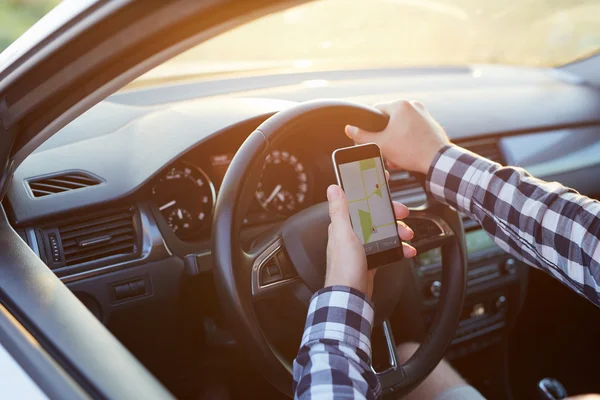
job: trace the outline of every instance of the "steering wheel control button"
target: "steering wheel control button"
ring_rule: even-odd
[[[275,262],[266,266],[267,274],[272,278],[277,278],[281,276],[282,274],[280,270],[278,265]]]
[[[260,273],[260,282],[261,286],[265,286],[270,284],[275,283],[283,279],[283,274],[275,256],[273,255],[267,261],[263,263]]]
[[[513,275],[516,274],[517,270],[516,260],[512,258],[510,258],[506,260],[503,266],[504,270],[507,274]]]
[[[441,293],[441,282],[437,280],[432,282],[429,288],[430,295],[436,298],[439,298]]]

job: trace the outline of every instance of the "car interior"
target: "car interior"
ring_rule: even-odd
[[[352,121],[375,130],[385,126],[386,118],[369,106],[380,101],[417,98],[443,126],[453,143],[501,164],[521,166],[538,178],[557,182],[600,200],[600,90],[567,72],[551,68],[502,65],[468,65],[348,68],[320,70],[270,70],[164,81],[154,77],[169,61],[145,75],[153,84],[136,81],[99,102],[49,138],[17,167],[2,205],[7,221],[29,247],[107,329],[178,399],[287,398],[280,388],[292,381],[264,372],[276,362],[281,376],[298,351],[309,299],[324,277],[297,265],[303,256],[323,272],[327,227],[326,188],[336,181],[331,152],[354,143],[344,135],[344,126]],[[593,305],[549,275],[521,263],[495,244],[477,222],[432,202],[424,190],[424,177],[388,166],[391,197],[414,210],[406,221],[414,230],[418,257],[380,268],[374,287],[387,287],[374,302],[382,304],[373,334],[373,368],[383,375],[395,366],[388,347],[392,330],[394,343],[427,341],[429,330],[441,331],[453,326],[448,346],[435,348],[488,399],[537,398],[538,382],[548,376],[559,380],[571,394],[600,392],[600,384],[594,375],[599,352],[600,314]],[[294,239],[316,250],[300,250],[290,244]],[[246,255],[248,262],[235,264]]]

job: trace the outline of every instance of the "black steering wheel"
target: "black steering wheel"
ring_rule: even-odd
[[[325,121],[339,122],[341,128],[347,123],[372,131],[380,131],[388,124],[388,116],[373,108],[339,100],[320,100],[302,103],[273,115],[258,127],[245,141],[233,159],[225,175],[216,204],[213,231],[213,256],[215,264],[214,273],[219,299],[234,335],[264,376],[283,393],[292,396],[291,361],[283,358],[263,334],[254,309],[254,302],[266,294],[273,295],[287,290],[301,282],[314,292],[324,285],[328,219],[327,203],[322,203],[308,208],[290,218],[277,228],[264,235],[248,248],[241,240],[242,222],[248,210],[259,182],[264,161],[269,152],[284,140],[293,135],[300,135],[312,125]],[[388,319],[398,302],[403,282],[399,279],[386,279],[386,284],[380,287],[376,281],[373,300],[376,306],[376,323],[382,323],[390,355],[390,368],[378,374],[384,393],[400,397],[408,393],[429,375],[442,358],[454,335],[461,313],[466,285],[466,255],[461,218],[454,210],[439,204],[432,204],[411,211],[411,222],[417,234],[413,244],[420,251],[442,247],[443,282],[437,314],[429,331],[414,355],[403,365],[399,364],[394,340]],[[411,268],[412,261],[404,260],[383,269],[392,274],[400,269]]]

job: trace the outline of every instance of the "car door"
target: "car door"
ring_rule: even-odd
[[[255,16],[299,2],[268,0],[247,1],[215,0],[66,0],[0,55],[0,196],[4,196],[13,173],[23,159],[45,140],[87,109],[135,77],[173,55],[218,32]],[[165,388],[131,355],[46,266],[10,226],[4,208],[0,207],[0,369],[15,385],[0,385],[0,398],[53,398],[162,399],[172,397]]]

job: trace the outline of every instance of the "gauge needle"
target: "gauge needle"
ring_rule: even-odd
[[[177,215],[180,220],[184,219],[183,218],[182,210],[180,209],[177,210]]]
[[[176,200],[173,200],[165,204],[160,207],[159,208],[160,211],[162,211],[176,204]]]
[[[278,184],[274,189],[270,195],[266,200],[264,203],[264,206],[268,205],[279,192],[282,188],[282,184]]]

